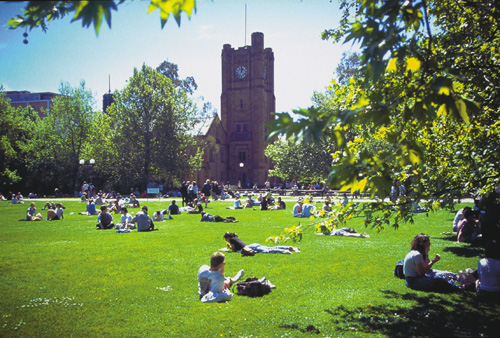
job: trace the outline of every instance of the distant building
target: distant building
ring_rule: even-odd
[[[37,112],[40,117],[43,117],[50,113],[53,98],[61,95],[61,94],[49,92],[33,93],[26,91],[7,91],[5,96],[10,99],[11,106],[15,108],[20,107],[26,107],[30,106]]]
[[[103,95],[103,112],[106,112],[108,107],[114,102],[113,94],[110,92],[109,92]]]
[[[265,124],[274,118],[272,114],[275,110],[274,81],[274,55],[271,48],[264,48],[264,34],[257,32],[252,34],[251,45],[234,49],[228,44],[224,44],[222,52],[222,74],[221,119],[216,115],[206,127],[203,136],[206,142],[205,156],[201,171],[197,174],[197,181],[202,182],[208,179],[235,184],[239,181],[244,185],[249,184],[262,186],[268,178],[268,173],[272,166],[271,160],[266,157],[264,153],[267,143],[266,138],[269,127]]]

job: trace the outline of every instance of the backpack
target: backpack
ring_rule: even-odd
[[[262,282],[255,277],[246,278],[245,282],[239,283],[236,284],[237,290],[237,294],[239,295],[253,297],[260,297],[271,292],[271,286],[269,281],[265,280]]]
[[[401,279],[405,279],[405,276],[403,270],[403,265],[404,261],[402,260],[397,262],[394,271],[394,276]]]

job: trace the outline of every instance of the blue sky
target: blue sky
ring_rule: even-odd
[[[189,19],[183,14],[180,29],[172,17],[161,30],[159,10],[146,15],[150,1],[127,1],[118,7],[118,11],[113,13],[111,30],[104,22],[98,37],[93,28],[83,29],[80,21],[70,24],[70,17],[50,23],[46,34],[39,29],[28,31],[29,44],[23,44],[23,30],[10,30],[5,27],[6,20],[21,12],[23,3],[10,3],[0,2],[0,84],[7,90],[18,90],[58,92],[61,80],[77,87],[83,79],[96,97],[96,109],[102,109],[102,95],[108,91],[108,73],[111,77],[111,90],[123,89],[134,68],[140,68],[143,63],[156,68],[164,59],[179,65],[180,77],[193,76],[199,87],[195,94],[198,100],[202,97],[220,112],[221,76],[221,53],[223,45],[228,43],[237,48],[245,45],[245,3],[247,3],[247,46],[252,32],[263,32],[265,46],[273,49],[275,60],[275,83],[276,111],[281,112],[310,106],[313,92],[324,90],[334,76],[333,72],[341,59],[342,52],[351,50],[351,44],[341,45],[321,40],[320,33],[326,29],[337,27],[341,13],[336,0],[289,0],[257,1],[198,0],[196,13]]]

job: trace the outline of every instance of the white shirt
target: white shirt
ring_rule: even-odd
[[[482,258],[478,263],[478,271],[480,278],[481,283],[478,289],[491,292],[500,292],[500,260],[489,258]]]
[[[224,284],[225,278],[223,274],[218,271],[210,271],[210,267],[207,265],[203,265],[198,272],[199,289],[199,293],[201,297],[201,301],[205,303],[211,302],[215,302],[228,301],[232,298],[233,294],[227,289],[225,289]]]

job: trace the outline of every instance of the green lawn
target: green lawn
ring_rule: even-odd
[[[393,276],[394,264],[406,255],[414,235],[420,232],[430,234],[432,242],[431,254],[441,253],[441,260],[434,268],[455,271],[476,266],[483,249],[455,243],[449,236],[439,235],[444,231],[450,231],[453,215],[448,211],[440,211],[429,216],[418,214],[414,225],[404,224],[398,230],[388,229],[379,233],[362,227],[359,219],[348,224],[359,232],[367,232],[372,237],[367,239],[314,235],[310,227],[299,244],[302,253],[290,255],[262,254],[247,258],[233,252],[226,254],[226,275],[233,275],[240,269],[245,269],[246,276],[267,277],[277,288],[262,298],[235,297],[228,303],[202,304],[197,295],[197,271],[201,265],[208,264],[212,253],[225,246],[222,236],[226,231],[236,232],[244,242],[266,244],[265,239],[298,222],[291,214],[292,202],[287,202],[287,211],[225,210],[233,202],[211,202],[206,210],[213,214],[236,217],[240,223],[201,223],[199,215],[179,215],[168,221],[155,223],[160,230],[156,232],[119,234],[112,230],[95,231],[96,217],[77,215],[86,205],[72,201],[64,201],[66,208],[64,221],[19,222],[28,206],[0,203],[0,212],[2,216],[0,276],[0,337],[45,337],[271,337],[404,336],[497,336],[500,313],[497,306],[478,304],[472,293],[446,294],[415,292],[405,287],[404,282]],[[140,200],[151,212],[168,207],[170,201]],[[43,202],[37,201],[37,209],[41,209]]]

